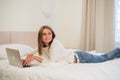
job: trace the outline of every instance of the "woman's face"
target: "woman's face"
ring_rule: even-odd
[[[47,29],[44,29],[42,35],[42,40],[47,47],[52,40],[52,34],[51,30]]]

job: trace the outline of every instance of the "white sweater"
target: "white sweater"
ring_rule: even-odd
[[[40,57],[44,58],[43,59],[43,62],[62,62],[73,63],[74,57],[74,53],[69,53],[58,40],[54,39],[52,43],[50,48],[49,49],[48,51],[48,47],[43,48],[42,51],[42,56],[41,54]],[[30,53],[38,53],[36,54],[35,55],[39,56],[39,55],[38,52],[38,49],[37,48],[35,49]]]

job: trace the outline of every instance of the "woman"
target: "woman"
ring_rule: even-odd
[[[59,41],[55,39],[55,34],[54,32],[49,26],[45,25],[46,26],[42,26],[39,31],[38,36],[38,48],[37,48],[32,52],[31,52],[32,54],[28,54],[26,58],[23,62],[23,65],[28,65],[31,61],[35,60],[39,62],[60,62],[75,63],[94,63],[103,62],[109,60],[111,60],[115,58],[119,58],[120,56],[120,48],[116,48],[116,49],[103,55],[95,55],[82,51],[76,51],[73,53],[68,53],[67,51]],[[35,53],[38,52],[38,55],[33,55],[34,52]]]

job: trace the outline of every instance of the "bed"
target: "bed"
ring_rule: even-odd
[[[0,33],[0,40],[1,38],[0,45],[0,52],[1,50],[0,56],[2,56],[0,59],[0,80],[120,80],[120,58],[118,59],[111,60],[106,62],[98,63],[84,63],[76,64],[58,63],[38,63],[34,61],[31,63],[32,67],[22,68],[17,67],[10,65],[7,58],[5,54],[7,53],[1,49],[3,49],[7,47],[19,49],[21,52],[21,57],[24,57],[26,54],[28,50],[28,52],[31,50],[36,46],[36,42],[38,42],[34,39],[33,38],[36,38],[37,33],[35,32],[23,32],[25,33],[21,32],[9,32],[9,34],[5,32]],[[20,39],[21,38],[25,37],[24,39],[23,40],[16,38],[15,38],[18,34]],[[67,49],[70,51],[75,51],[72,49]],[[29,40],[33,40],[31,41],[33,42],[29,42]],[[96,54],[95,52],[92,53]],[[29,35],[30,35],[29,38],[28,35]],[[4,37],[2,36],[5,35]],[[24,34],[22,35],[20,34]],[[32,35],[32,39],[31,38]]]

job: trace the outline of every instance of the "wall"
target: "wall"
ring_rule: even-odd
[[[47,24],[51,26],[52,26],[53,30],[54,29],[57,36],[57,40],[58,38],[63,44],[66,48],[79,48],[80,36],[81,17],[81,12],[82,0],[0,0],[0,31],[29,31],[38,31],[41,25]]]

